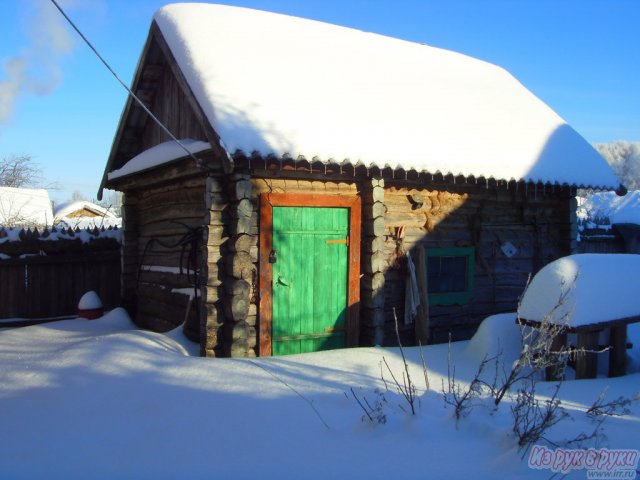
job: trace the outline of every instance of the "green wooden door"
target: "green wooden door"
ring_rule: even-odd
[[[347,303],[347,277],[349,210],[345,208],[303,207],[273,207],[273,249],[276,253],[272,279],[273,310],[272,315],[272,355],[280,355],[307,352],[344,347]]]

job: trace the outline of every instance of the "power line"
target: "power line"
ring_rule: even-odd
[[[116,79],[127,91],[129,94],[144,110],[161,128],[171,139],[175,142],[193,159],[200,165],[201,161],[180,142],[171,132],[146,106],[133,92],[121,79],[97,50],[62,9],[56,0],[50,0],[71,26],[100,60]]]

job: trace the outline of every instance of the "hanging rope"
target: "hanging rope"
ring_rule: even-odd
[[[70,25],[77,33],[103,64],[120,84],[136,102],[150,117],[188,156],[195,160],[198,165],[201,165],[201,160],[194,155],[150,110],[135,94],[118,75],[97,50],[88,39],[80,30],[71,19],[63,10],[56,0],[50,0],[57,9]]]

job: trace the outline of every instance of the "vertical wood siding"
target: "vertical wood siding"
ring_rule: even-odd
[[[96,291],[102,300],[105,309],[112,309],[120,304],[120,251],[78,254],[66,254],[51,256],[37,256],[0,261],[0,318],[37,318],[63,316],[76,314],[78,301],[83,294],[90,290]]]

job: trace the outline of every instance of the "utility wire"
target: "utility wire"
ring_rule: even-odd
[[[121,85],[126,89],[129,94],[144,110],[161,128],[171,139],[175,142],[193,159],[200,165],[202,162],[177,139],[171,132],[146,106],[133,92],[121,79],[91,43],[63,10],[57,2],[56,0],[50,0],[71,26],[79,35]]]

